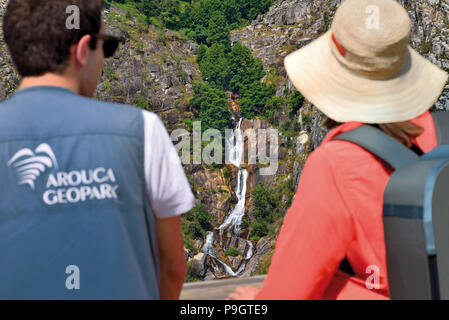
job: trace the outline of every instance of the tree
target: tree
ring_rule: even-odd
[[[194,215],[196,219],[200,225],[205,231],[209,230],[211,226],[210,223],[211,216],[207,209],[207,207],[203,204],[201,204],[193,209],[192,210]]]
[[[285,98],[281,97],[274,96],[268,100],[266,104],[263,112],[263,116],[272,124],[275,124],[277,120],[277,116],[285,105]]]
[[[222,1],[223,5],[223,11],[222,11],[226,17],[228,24],[231,24],[240,22],[242,18],[241,10],[242,6],[242,1],[240,0],[224,0]]]
[[[259,81],[256,81],[251,84],[242,88],[241,91],[242,92],[239,101],[242,113],[246,118],[252,119],[257,116],[265,113],[265,108],[271,97],[274,93],[273,88],[266,85],[266,84]]]
[[[296,115],[298,111],[302,106],[305,100],[305,99],[299,91],[295,90],[295,91],[290,97],[288,106],[289,106],[290,115],[294,116],[295,115]]]
[[[240,0],[243,4],[243,5],[241,9],[241,13],[244,18],[250,21],[256,19],[258,15],[263,13],[267,11],[274,2],[274,0]]]
[[[148,17],[152,17],[159,16],[161,12],[160,7],[160,0],[143,0],[142,7],[142,13],[146,15]]]
[[[263,219],[259,218],[257,218],[251,225],[250,237],[254,239],[255,238],[260,238],[265,236],[269,233],[269,229],[268,225]]]
[[[206,52],[199,63],[200,69],[205,79],[209,82],[221,87],[226,87],[229,80],[229,68],[227,56],[225,52],[225,48],[223,44],[213,44]]]
[[[180,4],[179,0],[161,0],[160,3],[161,12],[160,15],[162,21],[165,27],[172,29],[178,29],[180,25]]]
[[[230,42],[230,35],[227,21],[224,15],[220,11],[215,11],[211,17],[209,21],[207,36],[207,42],[209,45],[216,44],[222,44],[225,50],[225,51],[229,51],[231,45]]]
[[[264,68],[262,62],[258,59],[254,58],[249,48],[240,43],[236,43],[233,47],[228,59],[229,63],[229,75],[230,79],[229,88],[234,91],[239,92],[243,87],[251,84],[256,81],[259,81],[265,74]]]
[[[187,240],[189,235],[195,238],[203,238],[207,231],[211,229],[211,225],[210,222],[211,216],[207,209],[207,208],[204,204],[200,204],[185,214],[183,218],[182,229],[185,237]]]
[[[180,16],[180,4],[179,0],[143,0],[141,9],[142,13],[146,15],[148,22],[151,17],[159,17],[164,25],[168,28],[172,28],[174,29],[179,28],[181,19]]]
[[[226,93],[220,88],[205,82],[200,82],[195,84],[194,85],[194,96],[190,102],[191,106],[195,107],[198,111],[202,126],[202,130],[204,131],[210,128],[216,129],[222,131],[222,132],[230,126],[231,114],[228,108],[228,103]]]
[[[257,218],[259,218],[265,221],[272,222],[274,221],[274,213],[278,209],[279,202],[276,196],[263,182],[259,182],[254,188],[251,193],[252,194],[253,204],[254,208],[252,214]]]
[[[207,52],[208,48],[205,44],[201,44],[198,50],[197,57],[197,62],[200,63],[203,59],[205,56]]]

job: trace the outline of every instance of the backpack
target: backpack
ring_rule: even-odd
[[[363,148],[388,163],[395,171],[391,174],[383,196],[383,218],[386,249],[388,279],[391,299],[407,300],[411,299],[430,300],[449,299],[449,112],[432,112],[438,140],[438,146],[431,151],[420,156],[379,129],[369,125],[364,125],[354,130],[336,136],[333,140],[349,141]]]

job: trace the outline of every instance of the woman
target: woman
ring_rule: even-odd
[[[285,61],[286,70],[295,87],[329,118],[324,124],[332,129],[321,144],[307,160],[293,205],[288,212],[278,239],[268,275],[261,290],[253,288],[238,288],[229,298],[238,299],[389,299],[382,215],[383,193],[393,169],[385,163],[360,147],[349,142],[332,139],[341,133],[357,128],[365,123],[376,126],[419,154],[426,153],[438,145],[433,120],[429,110],[439,97],[448,79],[447,74],[420,56],[409,46],[410,34],[410,20],[407,12],[395,0],[346,0],[337,11],[331,30],[307,46],[288,56]],[[344,265],[351,274],[340,271]]]

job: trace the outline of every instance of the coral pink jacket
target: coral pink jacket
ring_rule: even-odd
[[[383,229],[382,212],[384,190],[392,171],[384,166],[375,156],[358,146],[346,141],[330,141],[336,135],[362,126],[361,122],[347,122],[329,132],[322,144],[309,157],[303,171],[295,199],[285,218],[276,246],[270,269],[263,286],[255,299],[389,299],[387,275],[386,254]],[[438,145],[432,115],[428,111],[411,121],[425,129],[424,133],[413,141],[426,153]],[[357,276],[350,277],[338,271],[339,264],[346,256]],[[375,289],[367,289],[367,282]],[[376,278],[379,280],[376,288]]]

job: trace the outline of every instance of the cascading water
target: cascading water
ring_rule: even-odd
[[[203,248],[203,252],[214,258],[216,261],[222,265],[225,271],[228,276],[239,276],[244,270],[246,266],[247,261],[252,258],[253,254],[253,245],[251,241],[247,240],[246,241],[249,247],[245,259],[240,266],[236,273],[234,272],[230,266],[225,263],[216,256],[216,250],[214,246],[214,232],[207,232],[206,236],[206,240]],[[215,266],[213,266],[214,271],[218,273],[218,268]]]
[[[241,132],[241,125],[243,118],[241,118],[236,129],[234,134],[229,136],[227,140],[226,141],[226,147],[229,151],[230,149],[229,155],[229,159],[226,160],[229,162],[238,168],[240,168],[241,164],[243,161],[244,143],[243,136]]]
[[[226,231],[231,231],[234,237],[239,237],[242,221],[245,214],[246,193],[247,189],[247,182],[249,174],[247,170],[240,167],[243,161],[244,147],[244,140],[241,130],[241,126],[243,118],[241,118],[236,129],[234,134],[229,137],[226,141],[226,147],[229,151],[230,149],[228,162],[232,164],[239,169],[237,180],[237,186],[236,195],[238,200],[237,204],[224,221],[222,225],[218,228],[220,233],[220,240],[222,240],[223,233]],[[218,258],[215,254],[216,250],[214,246],[214,236],[213,232],[207,232],[205,244],[203,247],[203,252],[214,258],[218,262],[222,265],[225,271],[228,276],[238,276],[244,271],[247,261],[253,257],[253,245],[251,241],[247,240],[246,241],[249,247],[245,259],[241,264],[236,273],[225,263]]]
[[[234,228],[234,234],[236,237],[240,233],[242,220],[245,214],[246,192],[246,188],[248,176],[248,171],[240,167],[243,161],[244,145],[243,136],[241,130],[241,125],[243,118],[241,118],[235,131],[235,134],[230,136],[226,143],[230,151],[228,162],[231,163],[239,169],[237,181],[237,189],[236,193],[238,201],[237,205],[231,212],[219,228],[221,237],[225,230]]]
[[[247,170],[240,167],[243,161],[244,145],[244,139],[241,130],[241,126],[243,118],[241,118],[233,136],[232,134],[227,141],[227,147],[231,150],[229,162],[231,163],[239,169],[237,181],[237,189],[236,193],[238,201],[237,205],[235,207],[227,217],[224,222],[219,228],[220,232],[220,237],[222,237],[224,231],[231,229],[237,238],[241,230],[241,224],[245,213],[245,209],[247,185],[247,180],[249,175]]]
[[[209,254],[210,256],[215,257],[216,255],[216,250],[214,246],[214,233],[210,231],[206,233],[206,238],[205,243],[203,247],[203,251],[205,254]]]
[[[246,185],[248,177],[248,171],[245,169],[240,169],[238,175],[237,190],[236,194],[238,199],[238,203],[227,217],[224,222],[219,228],[220,232],[220,237],[222,237],[224,230],[232,230],[234,235],[238,236],[241,230],[241,225],[243,218],[245,214],[246,192]]]

